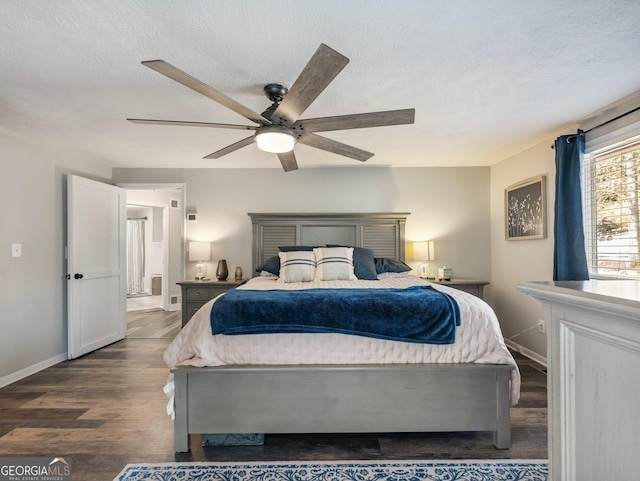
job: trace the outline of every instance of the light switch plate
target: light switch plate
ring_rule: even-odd
[[[21,244],[12,244],[12,257],[20,257],[22,256],[21,251]]]

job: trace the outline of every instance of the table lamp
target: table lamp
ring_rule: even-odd
[[[207,268],[204,262],[206,261],[210,261],[211,257],[211,244],[208,242],[194,242],[189,242],[189,261],[193,261],[197,262],[194,268],[194,275],[196,280],[201,280],[205,278],[207,273]]]
[[[433,276],[430,275],[430,267],[427,261],[433,261],[435,258],[434,241],[413,242],[413,259],[423,262],[418,266],[419,277],[426,279]]]

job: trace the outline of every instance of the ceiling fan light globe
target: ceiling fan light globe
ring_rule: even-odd
[[[296,142],[295,137],[289,133],[281,131],[264,131],[256,134],[256,141],[258,148],[264,151],[272,153],[283,153],[292,151]]]

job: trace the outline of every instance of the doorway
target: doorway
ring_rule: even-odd
[[[164,306],[162,294],[162,282],[164,262],[164,250],[168,237],[168,233],[165,229],[165,212],[166,206],[155,204],[133,204],[127,203],[127,212],[126,250],[127,262],[127,312],[134,311],[160,309],[164,310]]]
[[[177,311],[181,309],[181,291],[176,283],[183,279],[184,265],[184,245],[185,193],[184,184],[117,184],[127,192],[127,223],[137,230],[131,242],[138,245],[137,250],[130,251],[128,246],[127,260],[128,270],[133,272],[136,277],[130,284],[128,271],[127,300],[127,312],[150,310]]]

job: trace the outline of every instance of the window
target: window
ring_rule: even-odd
[[[586,251],[590,274],[594,277],[640,278],[640,137],[636,137],[606,149],[601,149],[586,156],[583,167],[583,194],[585,214],[584,218]]]

